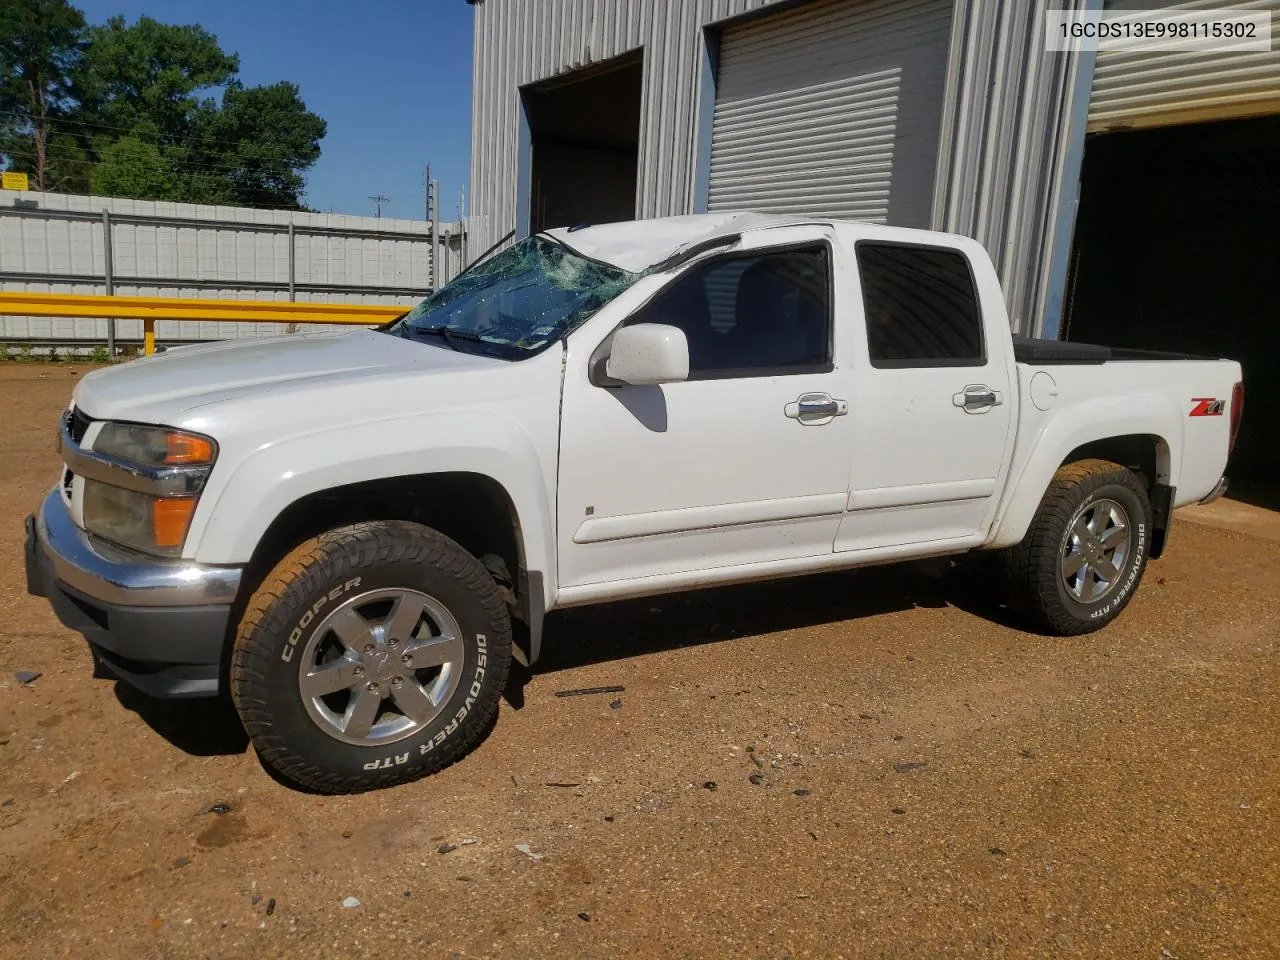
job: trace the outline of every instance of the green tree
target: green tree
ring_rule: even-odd
[[[14,169],[32,173],[35,189],[102,193],[150,199],[300,208],[305,173],[318,159],[326,122],[306,108],[296,84],[287,82],[246,89],[238,79],[239,58],[222,50],[216,37],[198,25],[171,25],[143,16],[131,25],[117,15],[101,25],[86,27],[83,14],[66,0],[0,0],[0,159]]]
[[[79,103],[76,119],[85,148],[105,157],[103,138],[127,135],[155,146],[173,174],[165,187],[177,199],[191,202],[299,208],[305,183],[303,173],[317,161],[326,123],[307,109],[295,84],[283,82],[263,87],[244,88],[237,77],[239,58],[220,49],[216,37],[197,25],[165,25],[145,16],[130,26],[121,16],[87,30],[86,49],[74,72],[72,90]],[[115,173],[94,183],[119,183]]]
[[[177,180],[169,163],[155,144],[127,137],[109,145],[103,150],[98,164],[93,170],[90,186],[91,192],[98,195],[142,199],[158,199],[175,200],[180,199]]]
[[[65,0],[0,0],[0,138],[0,151],[11,168],[32,174],[34,190],[54,189],[61,185],[50,177],[50,148],[58,122],[73,105],[69,77],[79,61],[85,22],[82,13]]]
[[[240,65],[237,56],[223,52],[214,36],[198,25],[166,25],[144,15],[130,26],[123,17],[117,16],[87,30],[85,51],[72,72],[72,90],[79,105],[76,118],[86,129],[86,137],[127,131],[163,146],[180,145],[192,137],[194,118],[202,109],[217,106],[208,93],[234,83]]]
[[[76,136],[67,131],[65,121],[60,120],[55,126],[48,140],[46,167],[46,189],[57,192],[72,193],[88,193],[90,179],[94,166],[93,161]]]
[[[228,202],[297,209],[306,183],[301,172],[311,167],[320,156],[320,141],[326,133],[326,122],[307,110],[295,83],[281,82],[267,86],[245,88],[233,86],[226,90],[219,110],[201,112],[188,161],[190,199],[194,202]]]

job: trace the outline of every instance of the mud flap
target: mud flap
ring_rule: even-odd
[[[1152,509],[1153,527],[1150,555],[1152,559],[1159,558],[1165,549],[1171,531],[1172,515],[1172,507],[1176,490],[1173,486],[1157,483],[1151,489],[1150,497]]]

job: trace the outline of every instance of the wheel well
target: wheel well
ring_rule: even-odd
[[[1101,439],[1084,444],[1074,449],[1062,462],[1063,466],[1086,459],[1096,458],[1120,464],[1135,472],[1152,492],[1156,484],[1168,484],[1170,475],[1170,468],[1168,447],[1161,437],[1150,435],[1127,435]]]
[[[451,472],[380,479],[337,487],[303,496],[280,513],[262,536],[247,567],[245,580],[253,588],[295,545],[329,530],[355,523],[378,520],[406,520],[420,523],[448,536],[473,555],[482,559],[501,582],[500,567],[487,558],[499,557],[511,582],[499,585],[517,590],[524,563],[518,517],[508,493],[498,482],[482,474]]]
[[[1152,435],[1128,435],[1098,440],[1079,446],[1067,456],[1062,465],[1092,458],[1110,461],[1128,468],[1145,484],[1152,510],[1152,538],[1150,556],[1155,559],[1162,555],[1167,539],[1172,516],[1174,490],[1169,486],[1170,474],[1170,456],[1168,446],[1162,438]]]

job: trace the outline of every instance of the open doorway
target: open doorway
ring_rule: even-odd
[[[1229,470],[1232,480],[1280,481],[1280,453],[1275,424],[1280,421],[1280,302],[1273,291],[1280,260],[1280,180],[1280,115],[1095,135],[1086,142],[1071,277],[1064,329],[1066,339],[1238,359],[1243,364],[1246,394],[1245,417]]]
[[[521,96],[530,131],[529,208],[530,232],[582,223],[599,223],[630,219],[635,217],[642,78],[642,53],[638,51],[521,89]]]

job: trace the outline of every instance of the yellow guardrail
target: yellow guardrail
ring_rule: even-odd
[[[156,320],[198,320],[227,322],[324,323],[371,326],[387,322],[409,309],[401,305],[330,304],[290,302],[60,294],[56,293],[0,293],[0,315],[134,319],[143,320],[145,354],[152,355],[155,349],[154,325]]]

